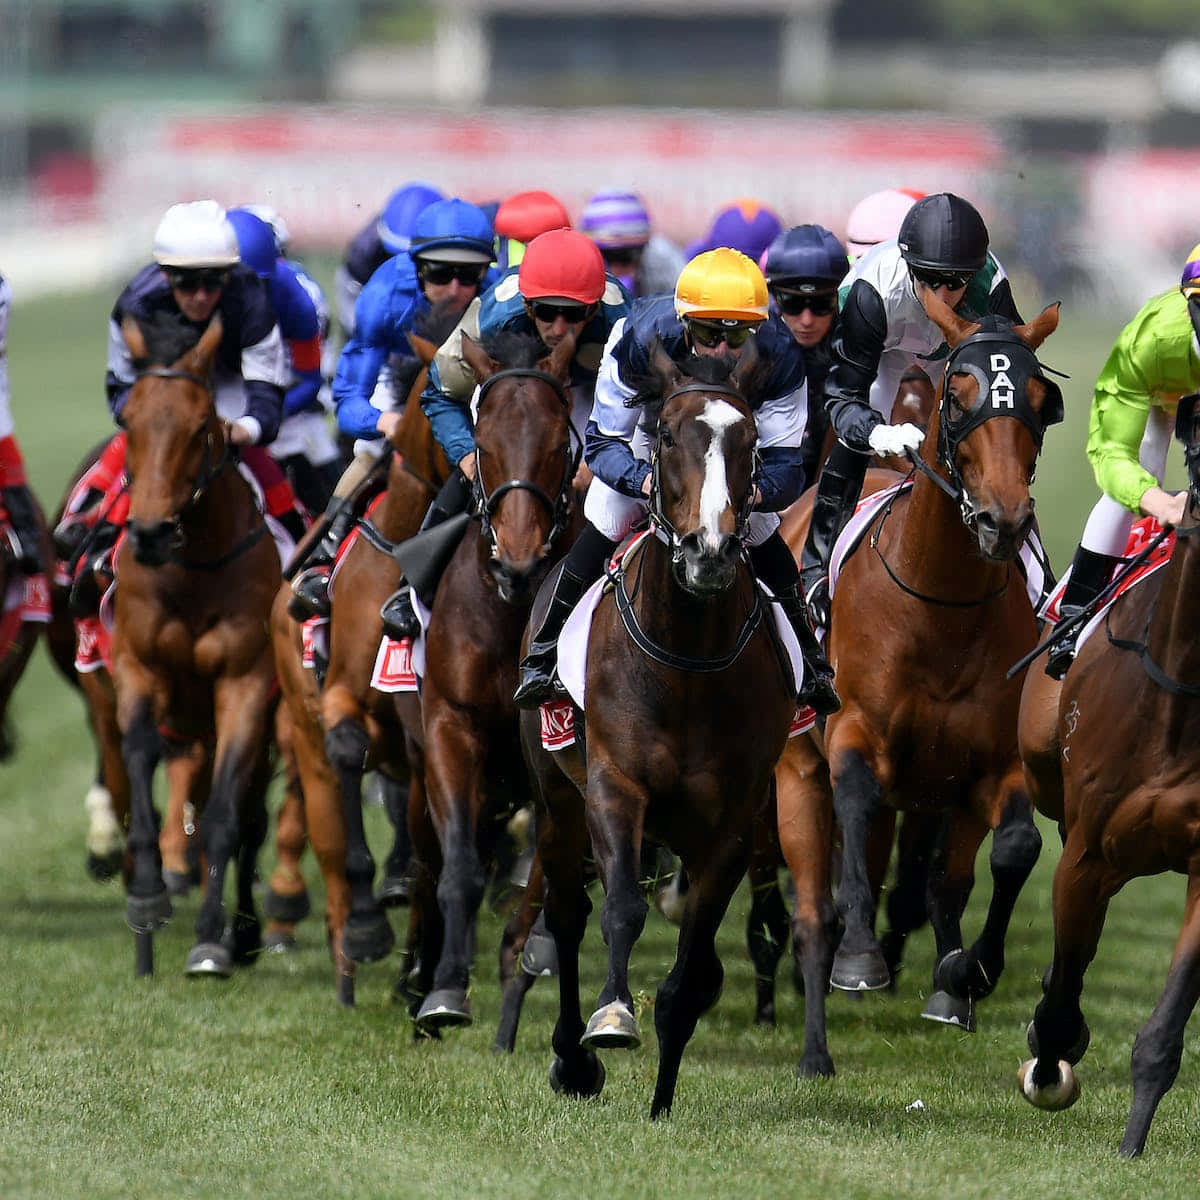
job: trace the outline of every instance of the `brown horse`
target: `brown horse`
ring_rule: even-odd
[[[573,1095],[595,1095],[605,1079],[596,1048],[636,1046],[640,1040],[628,977],[629,954],[642,930],[648,908],[638,884],[641,841],[650,836],[678,854],[690,880],[675,966],[659,988],[654,1010],[661,1057],[650,1116],[665,1114],[672,1105],[682,1054],[700,1016],[717,1000],[724,974],[714,944],[716,930],[747,867],[754,814],[766,804],[772,769],[786,739],[795,709],[795,683],[748,565],[745,540],[752,498],[757,428],[746,396],[755,394],[755,362],[749,353],[727,379],[712,360],[689,360],[685,375],[659,351],[654,358],[658,407],[651,510],[655,536],[642,540],[596,608],[588,643],[586,757],[577,746],[551,754],[542,748],[537,713],[522,718],[522,742],[538,788],[537,836],[547,886],[545,915],[559,951],[560,1012],[553,1036],[552,1086]],[[579,1007],[578,952],[590,906],[585,890],[585,860],[593,855],[606,892],[601,922],[609,949],[609,975],[586,1028]]]
[[[482,346],[464,337],[464,354],[479,383],[475,436],[477,447],[474,516],[440,582],[427,635],[427,660],[422,695],[426,788],[439,851],[437,895],[444,931],[431,988],[417,1014],[418,1027],[429,1032],[473,1020],[467,995],[474,926],[485,883],[484,873],[505,816],[528,799],[528,780],[520,754],[514,694],[521,637],[537,585],[575,531],[574,480],[582,446],[570,420],[567,379],[576,344],[568,335],[546,358],[540,340],[519,334],[500,334]]]
[[[1200,564],[1200,395],[1180,400],[1176,432],[1186,446],[1189,500],[1168,564],[1123,594],[1083,646],[1061,685],[1036,668],[1026,678],[1021,711],[1021,748],[1032,798],[1041,811],[1058,822],[1065,843],[1053,884],[1054,954],[1027,1039],[1035,1057],[1021,1066],[1019,1080],[1023,1095],[1041,1109],[1064,1109],[1076,1100],[1080,1089],[1072,1068],[1088,1049],[1089,1031],[1079,1005],[1086,970],[1097,950],[1110,900],[1132,878],[1174,870],[1188,878],[1184,916],[1164,990],[1150,1018],[1137,1035],[1132,1054],[1133,1102],[1119,1151],[1125,1158],[1141,1155],[1158,1104],[1174,1082],[1181,1064],[1185,1026],[1200,996],[1200,790],[1200,649],[1196,638]]]
[[[196,942],[187,960],[187,974],[228,976],[232,962],[251,962],[262,942],[252,892],[257,851],[265,832],[264,792],[269,776],[269,716],[274,692],[274,669],[268,632],[270,605],[281,579],[277,551],[248,484],[235,469],[207,378],[223,330],[215,317],[195,345],[185,351],[159,330],[143,330],[130,320],[122,328],[135,362],[165,364],[141,368],[121,414],[127,433],[130,506],[127,534],[115,557],[118,578],[112,651],[118,719],[131,790],[127,919],[136,936],[138,973],[153,970],[153,931],[169,918],[172,906],[163,880],[151,783],[160,753],[169,759],[211,740],[211,788],[205,785],[202,837],[207,865],[205,894],[196,922]],[[225,916],[222,893],[228,863],[237,855],[238,910],[232,922],[232,951],[223,941]]]
[[[993,990],[1003,968],[1003,943],[1014,902],[1041,849],[1016,753],[1016,718],[1020,681],[1006,680],[1007,668],[1036,641],[1036,624],[1021,574],[1013,563],[1034,520],[1029,489],[1045,427],[1061,418],[1061,394],[1044,376],[1032,352],[1057,325],[1057,307],[1048,308],[1030,325],[1015,327],[991,317],[981,326],[961,319],[933,296],[926,307],[952,350],[940,403],[923,445],[912,490],[896,497],[875,519],[869,536],[844,565],[837,585],[829,644],[844,708],[829,719],[824,735],[829,777],[812,743],[791,742],[781,764],[778,803],[781,846],[798,885],[793,934],[806,983],[806,1041],[800,1071],[816,1075],[833,1072],[824,1039],[824,975],[848,992],[888,986],[890,963],[874,934],[875,901],[891,828],[871,866],[870,835],[885,805],[922,819],[925,834],[947,822],[943,846],[929,866],[928,905],[938,947],[933,990],[923,1016],[973,1029],[975,1002]],[[994,831],[991,861],[994,890],[983,932],[964,952],[959,921],[973,882],[975,855],[988,830]],[[846,929],[830,967],[829,946],[836,918],[829,901],[829,855],[835,813],[843,838],[842,869],[836,904]],[[785,522],[785,535],[797,551],[805,536],[806,507],[798,506]],[[896,477],[872,474],[869,490]]]

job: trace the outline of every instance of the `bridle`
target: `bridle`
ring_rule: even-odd
[[[511,368],[498,371],[486,379],[480,386],[475,403],[476,411],[480,411],[486,396],[497,383],[505,379],[537,380],[548,385],[566,410],[569,435],[568,459],[562,482],[556,495],[552,496],[535,482],[521,478],[512,478],[500,484],[489,493],[484,489],[482,464],[477,461],[473,489],[473,505],[481,527],[481,533],[489,543],[493,557],[498,556],[498,542],[492,519],[501,500],[512,491],[526,491],[533,495],[551,515],[551,525],[543,547],[546,554],[566,527],[571,515],[572,486],[583,452],[582,440],[570,419],[570,403],[565,386],[558,378],[537,368]]]

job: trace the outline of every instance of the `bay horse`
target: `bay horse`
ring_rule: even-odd
[[[1123,593],[1082,647],[1061,684],[1035,668],[1026,678],[1022,701],[1020,739],[1031,796],[1040,811],[1058,823],[1064,846],[1053,881],[1054,955],[1027,1038],[1034,1057],[1020,1067],[1019,1084],[1024,1097],[1043,1110],[1067,1108],[1079,1097],[1079,1084],[1073,1069],[1087,1050],[1090,1034],[1079,1004],[1085,973],[1096,952],[1111,899],[1131,879],[1172,870],[1188,878],[1184,916],[1164,988],[1152,1014],[1135,1039],[1131,1059],[1133,1098],[1119,1153],[1128,1159],[1142,1154],[1156,1109],[1180,1070],[1186,1024],[1200,996],[1200,702],[1200,648],[1196,637],[1200,600],[1200,394],[1180,400],[1175,433],[1187,447],[1188,503],[1167,564]]]
[[[925,309],[945,334],[950,354],[940,399],[918,457],[912,490],[897,494],[874,519],[860,549],[845,561],[837,583],[828,645],[844,707],[828,719],[823,739],[827,776],[814,740],[793,739],[779,764],[779,839],[798,888],[793,933],[805,980],[806,1034],[802,1074],[832,1074],[823,1028],[825,983],[852,992],[889,986],[897,950],[885,953],[874,933],[875,901],[891,835],[888,823],[882,858],[871,865],[870,836],[886,806],[917,818],[926,836],[944,826],[944,839],[928,868],[927,904],[938,950],[932,991],[923,1016],[973,1030],[975,1002],[992,992],[1004,967],[1004,937],[1018,893],[1041,850],[1017,751],[1016,722],[1021,680],[1007,680],[1007,668],[1037,641],[1037,623],[1016,558],[1034,520],[1030,488],[1045,429],[1062,418],[1061,393],[1045,376],[1033,352],[1057,326],[1058,306],[1050,306],[1029,324],[1015,327],[995,317],[968,322],[931,294]],[[962,949],[961,916],[973,882],[975,856],[990,829],[993,894],[982,934],[969,949]],[[843,843],[835,910],[831,905],[829,856],[835,815]],[[809,505],[788,512],[783,531],[796,553],[803,544]],[[896,479],[871,472],[868,491]],[[831,941],[839,916],[845,929],[834,955]],[[907,898],[912,912],[925,914],[920,896]]]
[[[212,746],[200,773],[205,800],[201,830],[208,875],[185,972],[190,975],[228,977],[233,962],[252,963],[262,940],[252,892],[257,851],[265,833],[265,791],[269,776],[269,717],[276,683],[267,620],[281,578],[277,551],[250,487],[234,467],[225,429],[216,412],[208,375],[223,329],[215,316],[195,344],[186,349],[178,328],[140,327],[130,319],[121,328],[139,370],[120,417],[128,436],[129,515],[126,535],[116,553],[117,586],[112,647],[112,668],[123,754],[131,788],[127,920],[135,934],[137,973],[153,972],[153,932],[171,916],[171,903],[163,878],[151,784],[160,754],[170,759],[204,741]],[[238,907],[232,922],[231,944],[225,944],[224,880],[229,861],[236,855]]]
[[[574,483],[583,445],[571,422],[568,380],[576,342],[568,335],[547,354],[539,338],[502,332],[481,344],[463,336],[464,356],[478,383],[475,428],[477,463],[472,517],[439,585],[426,635],[427,655],[422,691],[425,785],[437,843],[436,860],[423,864],[435,880],[442,936],[430,989],[415,1015],[418,1029],[432,1033],[473,1020],[467,995],[476,920],[485,885],[485,871],[508,814],[528,801],[528,781],[519,746],[515,691],[521,638],[536,588],[578,528]],[[421,950],[423,962],[434,955],[433,947]]]
[[[767,802],[771,776],[795,715],[796,682],[748,563],[746,545],[756,466],[757,427],[747,398],[755,395],[757,364],[748,350],[733,373],[714,359],[690,359],[679,368],[657,347],[646,423],[654,432],[651,531],[626,558],[596,608],[587,645],[585,749],[543,750],[537,712],[522,716],[522,742],[536,786],[538,848],[546,881],[545,916],[558,948],[560,1001],[550,1080],[555,1090],[576,1096],[596,1095],[605,1081],[596,1049],[636,1046],[640,1040],[628,976],[629,957],[649,911],[638,882],[642,839],[654,838],[679,856],[690,880],[674,966],[659,988],[654,1008],[660,1062],[650,1113],[656,1119],[672,1107],[683,1052],[700,1016],[716,1002],[724,973],[714,945],[716,930],[748,864],[753,819]],[[585,892],[585,861],[592,855],[605,891],[601,923],[608,948],[608,975],[591,1018],[585,1026],[579,1006],[579,948],[591,904]]]

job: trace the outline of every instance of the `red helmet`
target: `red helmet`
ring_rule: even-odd
[[[564,206],[550,193],[538,190],[520,193],[510,196],[499,205],[493,222],[496,233],[502,237],[509,237],[524,243],[529,243],[540,234],[551,230],[571,227],[570,218]]]
[[[541,234],[529,244],[519,267],[518,284],[521,295],[528,300],[558,298],[589,305],[597,303],[605,292],[606,272],[603,256],[594,242],[582,233],[567,229],[558,229]]]

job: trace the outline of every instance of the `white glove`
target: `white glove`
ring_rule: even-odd
[[[876,425],[869,434],[868,443],[872,452],[882,457],[901,455],[917,449],[923,440],[924,434],[921,428],[909,423],[895,426],[884,424]]]

